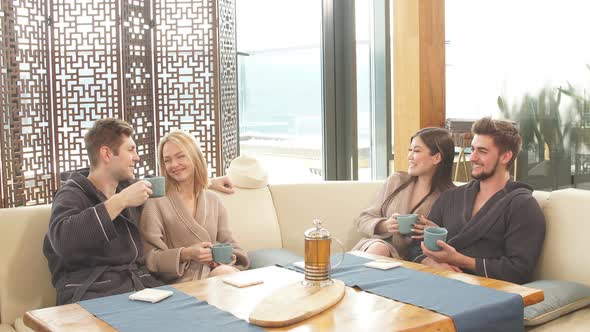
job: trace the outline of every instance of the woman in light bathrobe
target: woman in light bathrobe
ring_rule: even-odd
[[[423,237],[423,231],[415,228],[412,236],[404,236],[399,234],[396,216],[400,214],[409,214],[414,213],[420,216],[427,216],[434,202],[443,191],[454,186],[451,177],[454,154],[454,145],[451,135],[447,130],[440,128],[424,128],[412,136],[408,156],[409,164],[408,173],[396,172],[387,179],[374,201],[356,220],[357,230],[365,236],[352,250],[360,250],[379,255],[397,258],[405,258],[409,246],[413,239],[419,239]],[[426,219],[420,217],[417,223],[427,223]]]
[[[158,152],[161,173],[166,179],[166,196],[158,198],[150,199],[145,203],[140,222],[140,227],[144,245],[145,263],[149,271],[155,274],[163,281],[170,283],[201,279],[206,277],[236,272],[248,268],[249,262],[246,253],[234,239],[228,226],[226,210],[217,194],[207,189],[207,165],[200,149],[192,136],[182,131],[175,131],[165,136],[160,142]],[[232,264],[222,265],[212,262],[211,246],[216,243],[232,243],[234,252]]]

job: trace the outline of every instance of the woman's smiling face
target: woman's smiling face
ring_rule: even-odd
[[[427,147],[419,136],[417,136],[412,139],[408,154],[409,167],[408,165],[408,174],[412,176],[419,176],[428,175],[433,176],[436,170],[437,165],[440,163],[440,154],[431,155],[431,150]]]
[[[167,142],[163,147],[163,158],[166,171],[170,177],[176,181],[177,183],[181,183],[188,180],[193,180],[192,177],[194,177],[194,166],[189,157],[178,145],[172,142]]]

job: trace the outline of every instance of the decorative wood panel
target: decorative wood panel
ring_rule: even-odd
[[[123,118],[120,95],[121,85],[118,77],[120,70],[120,54],[118,44],[119,39],[118,28],[118,6],[116,0],[52,0],[53,33],[54,93],[56,142],[57,150],[56,158],[58,171],[63,172],[89,166],[83,138],[86,132],[97,119],[108,117]]]
[[[219,0],[218,5],[219,46],[218,44],[220,68],[219,72],[220,90],[220,115],[221,121],[220,135],[222,155],[219,174],[223,174],[233,159],[239,155],[239,135],[238,112],[237,99],[238,101],[237,82],[237,61],[236,28],[235,0]]]
[[[157,150],[155,143],[155,127],[153,101],[152,64],[151,21],[151,6],[149,0],[122,0],[122,19],[121,34],[123,46],[122,50],[123,76],[123,92],[125,119],[135,128],[134,137],[140,159],[137,174],[141,176],[149,174],[154,176],[157,172],[156,168]]]
[[[49,100],[48,59],[47,34],[48,28],[46,20],[47,12],[46,1],[2,0],[0,36],[1,40],[0,58],[1,78],[0,105],[2,112],[0,119],[2,172],[2,207],[42,204],[50,202],[55,190],[51,123],[52,119]]]
[[[187,130],[199,140],[210,166],[210,175],[221,174],[226,166],[238,153],[238,140],[235,20],[235,0],[224,0],[218,3],[214,0],[162,0],[0,0],[0,108],[3,112],[0,117],[1,207],[50,203],[61,173],[89,166],[83,137],[95,120],[107,117],[121,118],[131,123],[136,131],[134,136],[141,159],[138,172],[140,176],[156,173],[156,151],[158,138],[176,128]],[[221,44],[217,40],[218,32]]]
[[[216,16],[214,0],[160,0],[154,2],[155,32],[155,51],[156,99],[156,122],[158,138],[175,129],[182,129],[191,133],[200,141],[201,147],[209,164],[209,172],[211,176],[216,175],[219,163],[218,122],[217,88],[216,39],[215,29]]]

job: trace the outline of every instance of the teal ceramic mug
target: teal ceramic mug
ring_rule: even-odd
[[[442,249],[436,244],[438,240],[442,240],[442,241],[446,242],[448,232],[446,228],[438,227],[429,227],[424,230],[424,243],[427,249],[434,251],[439,251]]]
[[[228,264],[232,262],[233,247],[231,243],[217,243],[211,247],[212,257],[213,255],[213,261],[217,263]]]
[[[151,177],[142,179],[143,181],[147,181],[151,183],[151,187],[152,193],[149,198],[154,198],[161,197],[165,195],[165,187],[166,189],[165,181],[165,177],[159,176],[155,176],[157,177]]]
[[[403,235],[407,235],[412,233],[412,229],[414,224],[416,223],[418,216],[417,214],[401,214],[403,215],[399,215],[396,217],[399,228],[399,233]]]

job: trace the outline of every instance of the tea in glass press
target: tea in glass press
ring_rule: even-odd
[[[304,286],[318,286],[320,287],[331,286],[334,282],[330,279],[331,269],[341,263],[344,256],[342,244],[336,239],[331,237],[330,233],[325,229],[321,227],[321,221],[316,219],[313,223],[315,227],[306,230],[304,234],[305,242],[305,253],[304,257],[305,265],[305,278],[303,282]],[[332,267],[330,262],[331,244],[333,239],[341,246],[341,259],[336,265]]]

